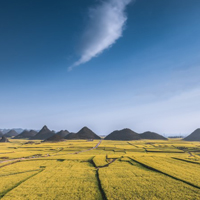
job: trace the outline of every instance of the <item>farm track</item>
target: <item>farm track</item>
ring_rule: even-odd
[[[151,170],[162,174],[174,179],[182,182],[198,189],[200,189],[200,187],[187,181],[181,179],[176,177],[177,176],[174,176],[162,171],[150,166],[145,164],[130,157],[129,156],[130,159],[146,168]]]
[[[44,169],[39,170],[37,173],[36,173],[19,182],[11,188],[7,189],[7,190],[0,194],[0,200],[2,198],[8,193],[23,183],[29,179],[44,171]]]
[[[47,156],[39,156],[41,157],[36,157],[32,158],[34,157],[26,158],[20,158],[8,160],[0,161],[0,163],[12,162],[13,163],[9,163],[5,165],[1,166],[0,167],[1,168],[9,165],[14,164],[21,161],[26,160],[36,159],[44,157],[49,157]]]
[[[90,151],[95,149],[98,148],[99,144],[100,145],[102,141],[101,139],[96,146],[91,148],[92,149],[88,149],[86,150],[80,151],[73,153],[68,153],[71,154],[78,154],[84,152]]]
[[[188,149],[183,148],[185,149],[181,149],[173,145],[171,145],[177,149],[184,151],[184,153],[188,153],[189,155],[189,157],[196,157],[189,151],[188,150]]]
[[[189,150],[188,153],[190,156],[188,157],[195,157]]]

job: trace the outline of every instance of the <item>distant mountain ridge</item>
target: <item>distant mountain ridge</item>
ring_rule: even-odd
[[[64,139],[72,139],[76,138],[75,134],[76,136],[76,133],[70,133],[66,136],[65,137]]]
[[[1,138],[2,134],[6,136],[7,137],[11,137],[14,139],[20,139],[45,140],[49,138],[52,137],[53,140],[59,139],[60,138],[56,136],[54,137],[51,136],[57,135],[61,136],[60,139],[101,139],[102,136],[100,136],[96,134],[91,130],[87,127],[84,127],[76,133],[73,133],[66,130],[62,130],[56,133],[53,131],[49,130],[47,126],[45,125],[41,130],[37,132],[29,129],[25,130],[21,128],[13,129],[0,129],[0,136]],[[168,140],[165,137],[157,133],[149,131],[147,131],[143,133],[139,133],[135,132],[128,128],[127,128],[120,130],[116,130],[111,133],[103,138],[106,140],[139,140],[143,139],[162,140]],[[196,138],[191,139],[189,136],[185,138],[185,140],[196,141],[200,141],[200,139]],[[200,130],[200,129],[197,129],[196,132]]]
[[[76,133],[71,133],[66,136],[65,139],[101,139],[101,137],[100,137],[87,127],[84,127]]]
[[[163,137],[163,136],[153,132],[148,131],[141,134],[139,134],[131,130],[132,129],[124,128],[126,129],[118,130],[114,131],[104,138],[106,140],[119,140],[126,141],[137,140],[146,139],[163,140],[167,140],[167,138]]]
[[[140,138],[138,134],[130,129],[126,128],[125,129],[119,130],[114,131],[104,138],[106,140],[126,140],[124,141],[133,140],[139,140]]]
[[[37,134],[30,139],[34,140],[45,140],[50,137],[54,135],[56,133],[54,131],[50,131],[46,125],[45,125]]]
[[[66,130],[62,130],[56,133],[56,135],[58,135],[62,137],[63,138],[65,138],[69,133],[70,135],[70,132]]]
[[[140,135],[141,139],[148,139],[163,140],[167,140],[167,138],[163,137],[165,136],[159,135],[160,134],[153,132],[147,131],[141,134]]]
[[[6,137],[13,137],[18,135],[18,134],[15,130],[11,130],[3,135]]]
[[[43,142],[57,142],[64,141],[64,139],[61,135],[57,134],[54,135],[44,140]]]
[[[189,135],[183,139],[186,141],[200,141],[200,128],[197,129]]]
[[[63,141],[66,136],[70,134],[67,130],[62,130],[58,132],[52,136],[44,140],[43,142],[58,142]]]
[[[24,130],[23,132],[13,138],[14,139],[30,139],[36,135],[37,133],[37,132],[33,130],[27,131],[29,130]]]
[[[3,135],[3,132],[0,131],[0,137],[4,136]]]
[[[18,134],[24,131],[24,129],[20,128],[13,128],[11,129],[0,129],[0,131],[4,134],[5,134],[11,130],[15,130]]]

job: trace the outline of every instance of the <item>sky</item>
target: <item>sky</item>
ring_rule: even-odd
[[[5,0],[0,2],[0,122],[0,128],[17,128],[40,129],[45,124],[52,130],[66,129],[75,133],[84,126],[87,126],[99,135],[106,135],[115,130],[130,128],[139,133],[146,131],[153,131],[167,136],[172,135],[186,135],[200,127],[200,21],[200,0],[86,0],[82,1],[78,0],[69,1],[63,0]]]

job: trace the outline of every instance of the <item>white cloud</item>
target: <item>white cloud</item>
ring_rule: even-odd
[[[105,1],[101,1],[101,3],[95,7],[89,9],[89,22],[84,33],[82,38],[83,42],[81,50],[81,55],[80,59],[73,64],[69,69],[70,70],[74,67],[80,65],[89,61],[94,57],[98,56],[100,54],[106,49],[112,46],[122,35],[125,23],[127,19],[127,17],[125,12],[126,6],[133,0],[109,0]]]

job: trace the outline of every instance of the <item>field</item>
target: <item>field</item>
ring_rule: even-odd
[[[5,200],[15,199],[18,200],[56,199],[85,200],[110,200],[135,199],[142,200],[171,199],[175,200],[192,199],[200,199],[200,142],[187,142],[177,139],[173,139],[166,141],[147,140],[133,141],[103,141],[96,140],[92,141],[80,140],[73,140],[56,143],[44,143],[40,141],[36,141],[32,144],[25,140],[13,140],[9,143],[0,143],[0,199]]]

